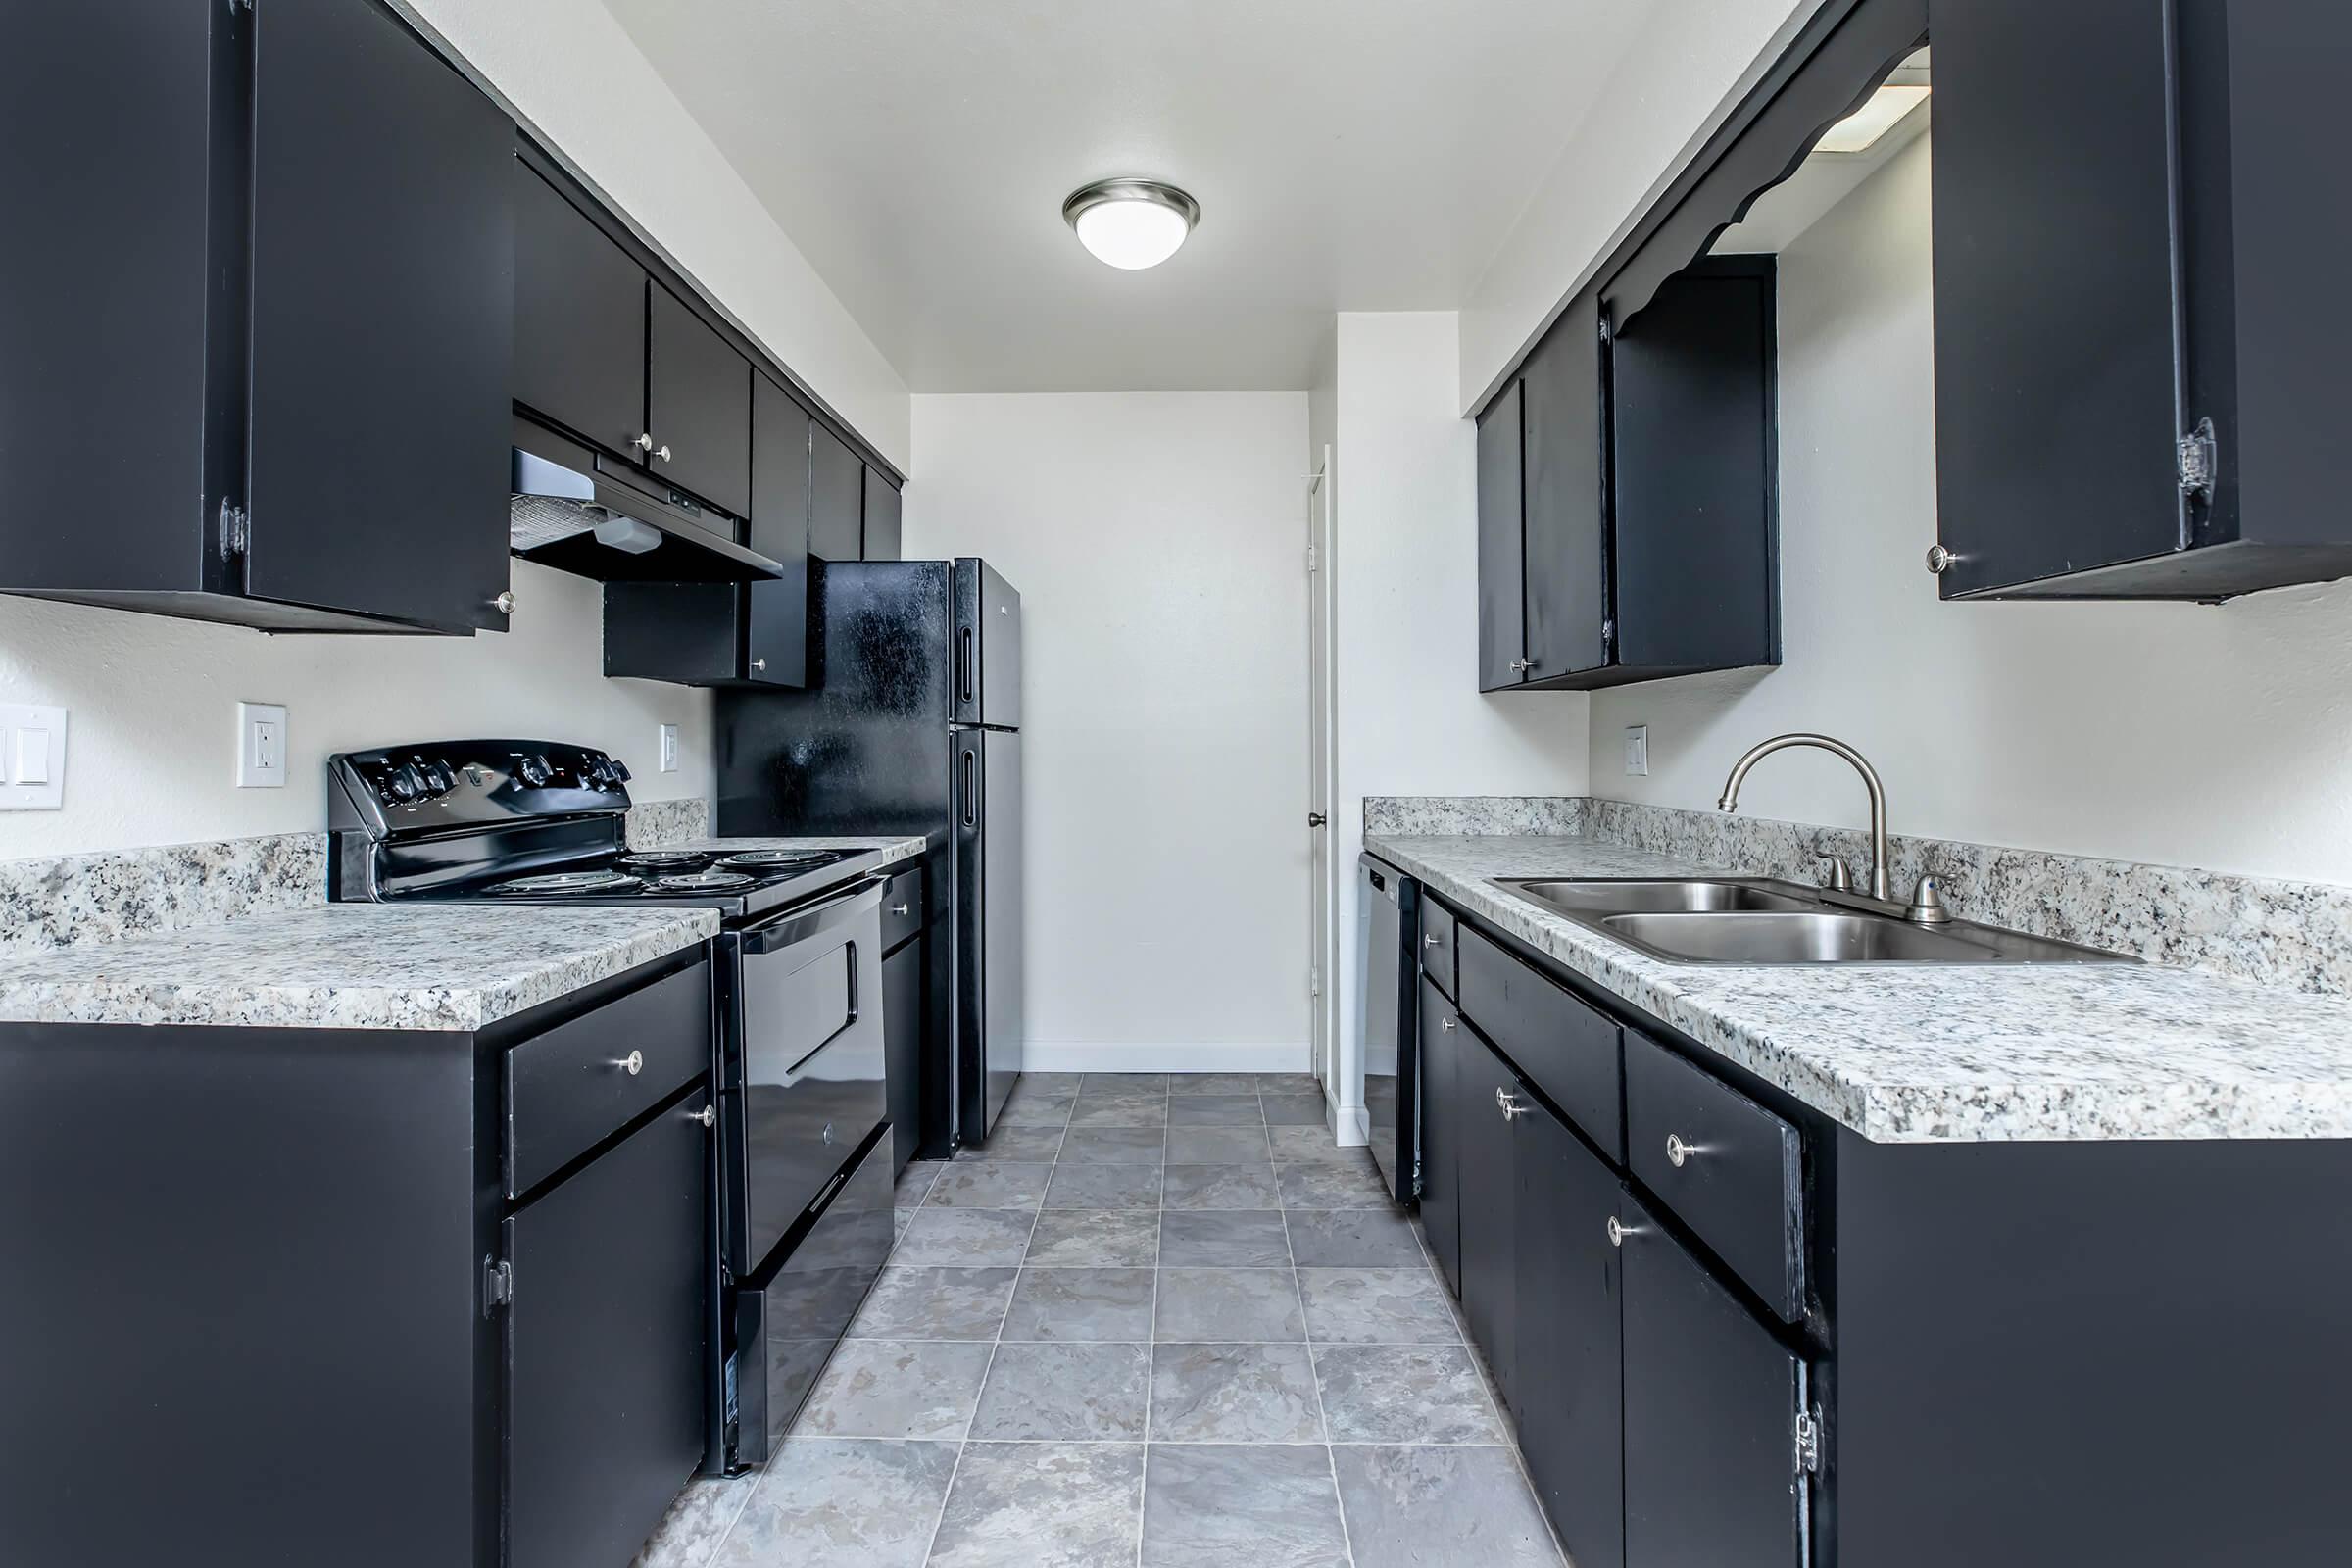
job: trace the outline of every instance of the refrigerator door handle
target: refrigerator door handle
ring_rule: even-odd
[[[961,823],[967,828],[975,826],[977,821],[976,799],[976,752],[968,748],[961,751],[960,806]]]
[[[957,671],[957,686],[960,703],[971,705],[975,697],[973,682],[973,633],[969,626],[959,628],[956,654]]]

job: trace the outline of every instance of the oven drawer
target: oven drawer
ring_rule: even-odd
[[[710,986],[709,962],[703,960],[510,1048],[506,1057],[505,1191],[510,1199],[534,1188],[577,1156],[710,1068]]]
[[[918,861],[890,877],[885,886],[882,902],[882,945],[886,953],[922,930],[926,923],[924,873],[922,864]]]

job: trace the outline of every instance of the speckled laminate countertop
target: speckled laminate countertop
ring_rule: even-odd
[[[444,904],[401,906],[352,903],[261,913],[220,923],[10,956],[0,961],[0,1021],[468,1031],[706,940],[718,930],[717,914],[705,909]]]
[[[1464,908],[1872,1141],[1886,1143],[2352,1137],[2352,1000],[2245,984],[2195,971],[2145,964],[2012,967],[1832,968],[1677,965],[1646,956],[1497,886],[1494,878],[1735,874],[1662,855],[1576,837],[1365,837],[1366,847]]]

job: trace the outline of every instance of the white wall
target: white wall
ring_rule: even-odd
[[[631,765],[633,798],[651,800],[710,794],[710,698],[682,687],[601,677],[601,588],[588,580],[516,561],[511,581],[518,602],[510,632],[473,637],[269,636],[241,629],[24,599],[0,598],[0,702],[59,703],[71,709],[64,810],[0,814],[0,858],[325,828],[324,758],[331,752],[405,741],[480,736],[559,739],[608,749]],[[288,706],[287,786],[275,789],[235,788],[235,712],[240,700]],[[656,731],[662,721],[681,725],[681,770],[657,773]]]
[[[908,557],[984,556],[1022,593],[1027,1041],[1031,1068],[1305,1070],[1307,1022],[1306,653],[1303,559],[1307,397],[1302,393],[916,395],[912,434],[923,482],[907,492],[904,544]]]
[[[1453,313],[1345,313],[1338,318],[1336,386],[1337,467],[1335,570],[1337,587],[1339,810],[1334,841],[1350,863],[1361,837],[1363,798],[1394,795],[1578,795],[1586,792],[1588,699],[1580,693],[1478,693],[1475,428],[1459,415],[1456,384],[1457,319]],[[1340,886],[1342,1071],[1334,1077],[1344,1112],[1360,1108],[1360,1064],[1353,1064],[1357,1001],[1353,867],[1348,864]]]
[[[1929,211],[1931,136],[1906,149],[1783,253],[1779,314],[1784,666],[1771,674],[1667,682],[1596,696],[1592,718],[1596,793],[1710,809],[1732,761],[1754,741],[1787,729],[1822,729],[1855,744],[1884,774],[1897,832],[2352,884],[2352,583],[2271,592],[2213,607],[2156,604],[1940,604],[1921,560],[1935,529]],[[1743,790],[1741,808],[1761,815],[1852,826],[1866,820],[1859,783],[1835,760],[1791,753],[1764,761]],[[1629,780],[1619,765],[1621,726],[1649,724],[1651,776]]]

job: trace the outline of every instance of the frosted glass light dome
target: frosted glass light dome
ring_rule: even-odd
[[[1181,247],[1200,216],[1198,204],[1183,190],[1153,181],[1124,178],[1098,182],[1074,193],[1064,202],[1063,215],[1087,250],[1103,263],[1126,270],[1144,270],[1163,263]]]

